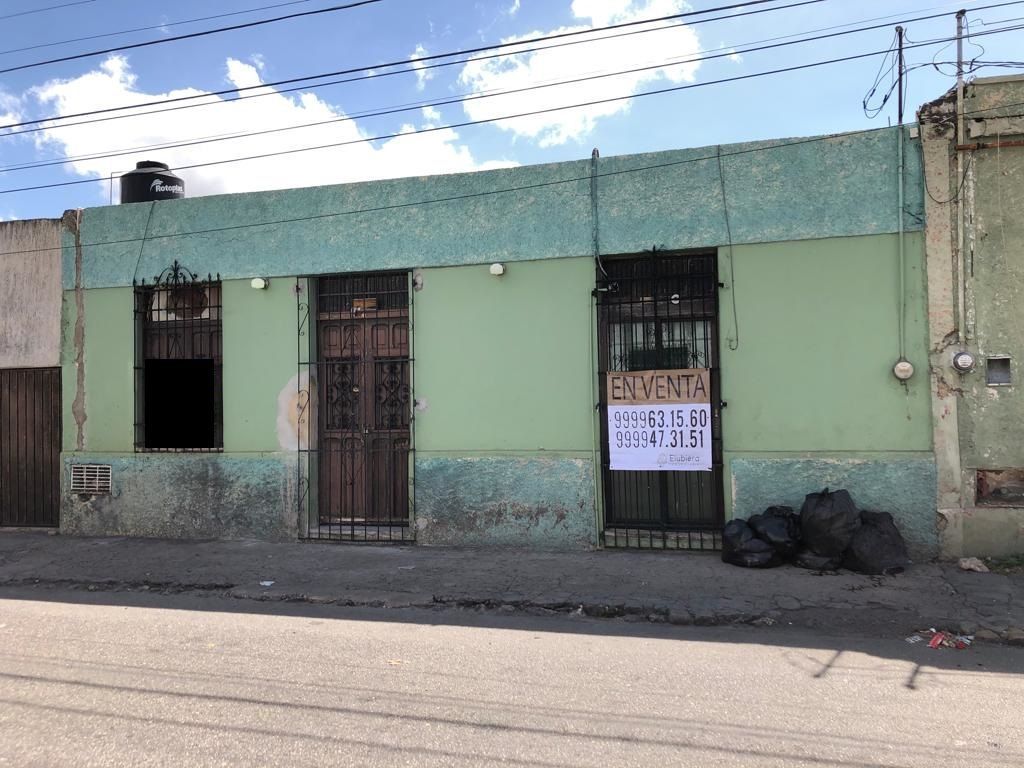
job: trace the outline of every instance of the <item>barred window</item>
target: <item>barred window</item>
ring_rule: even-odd
[[[135,288],[136,358],[135,446],[137,451],[215,451],[223,448],[222,391],[222,326],[221,287],[219,276],[202,279],[176,262],[148,285],[145,280]]]

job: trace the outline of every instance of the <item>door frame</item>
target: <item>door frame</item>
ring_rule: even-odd
[[[606,547],[696,550],[716,550],[721,548],[721,531],[725,515],[724,460],[722,425],[720,319],[717,249],[673,250],[652,249],[644,252],[603,257],[597,262],[594,310],[595,379],[597,388],[595,433],[598,443],[595,453],[599,463],[595,468],[598,505],[599,542]],[[678,494],[678,481],[672,483],[673,492],[669,495],[665,486],[670,484],[669,475],[687,475],[692,474],[654,471],[632,473],[639,484],[644,476],[656,482],[657,488],[647,487],[646,496],[657,499],[659,519],[637,519],[630,521],[613,513],[616,502],[609,462],[605,373],[609,370],[610,308],[616,306],[641,307],[641,322],[645,324],[644,354],[654,352],[651,361],[626,369],[707,367],[710,371],[713,448],[713,468],[708,483],[697,482],[699,493],[710,496],[708,507],[698,520],[674,521],[666,514],[669,496]],[[668,259],[676,266],[687,265],[679,274],[669,274],[661,279],[679,280],[680,286],[689,278],[702,280],[704,288],[698,296],[675,303],[679,306],[701,302],[700,312],[690,313],[670,310],[659,317],[657,294],[649,304],[622,298],[629,280],[659,280],[657,273],[648,278],[629,278],[623,271],[624,265],[651,262],[653,266],[659,259]],[[661,339],[661,325],[670,322],[685,322],[690,319],[707,321],[706,332],[698,338],[694,329],[691,336],[695,347],[702,343],[704,362],[690,357],[685,361],[672,359]],[[655,327],[656,350],[646,349],[646,325],[650,321]],[[699,270],[687,272],[691,265],[702,265]],[[687,479],[684,485],[689,496],[691,483]],[[624,493],[619,493],[619,505],[624,503]]]
[[[327,273],[297,277],[295,287],[297,314],[297,363],[295,407],[297,411],[295,422],[298,457],[297,466],[297,503],[299,537],[303,539],[369,543],[411,543],[415,541],[415,399],[414,282],[411,270],[382,270],[365,272]],[[407,409],[407,514],[404,521],[348,523],[323,526],[320,521],[320,475],[324,468],[320,413],[323,377],[317,373],[324,361],[319,358],[320,339],[319,306],[320,281],[335,278],[395,278],[404,275],[405,305],[408,355],[403,360],[407,365],[408,398]]]

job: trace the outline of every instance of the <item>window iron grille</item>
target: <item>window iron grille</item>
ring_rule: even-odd
[[[143,280],[135,285],[135,447],[137,451],[211,452],[223,449],[222,354],[222,316],[220,275],[202,278],[176,261],[150,282]]]

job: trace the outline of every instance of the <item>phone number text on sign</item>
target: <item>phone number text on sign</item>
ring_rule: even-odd
[[[610,466],[612,470],[710,471],[712,467],[712,423],[707,369],[608,373],[607,429]]]

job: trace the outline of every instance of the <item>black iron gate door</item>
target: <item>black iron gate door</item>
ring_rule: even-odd
[[[318,494],[319,528],[313,537],[359,540],[403,540],[409,538],[409,465],[411,405],[408,282],[406,273],[319,277],[316,306],[318,348],[316,377],[318,392]]]
[[[605,260],[598,276],[598,320],[604,526],[603,538],[606,546],[640,546],[695,549],[718,549],[723,518],[721,415],[718,352],[718,286],[715,253],[688,254],[656,251],[635,257]],[[712,471],[627,471],[610,469],[605,382],[608,372],[707,368],[711,373]]]
[[[59,515],[61,424],[61,389],[60,368],[0,370],[0,526],[51,527],[58,525]]]

